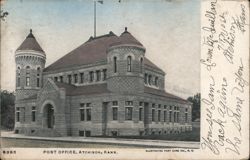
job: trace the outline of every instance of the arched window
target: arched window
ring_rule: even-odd
[[[127,71],[130,72],[131,72],[131,56],[128,56],[127,59]]]
[[[37,87],[40,87],[40,67],[38,67],[37,70]]]
[[[152,83],[152,76],[150,75],[148,75],[148,84],[151,85]]]
[[[158,77],[155,77],[155,86],[159,87],[158,86]]]
[[[113,68],[115,74],[117,71],[117,57],[114,57],[113,60]]]
[[[21,71],[19,66],[17,69],[17,87],[20,87],[20,75]]]
[[[28,65],[26,68],[26,86],[30,86],[30,67]]]
[[[143,71],[143,58],[141,58],[140,61],[140,73],[144,72]]]
[[[147,84],[148,84],[148,75],[149,74],[145,73],[144,78],[144,83]]]

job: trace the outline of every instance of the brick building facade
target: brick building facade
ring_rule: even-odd
[[[97,37],[90,37],[88,41],[81,45],[52,64],[45,68],[46,57],[45,53],[36,40],[31,30],[29,34],[24,41],[16,51],[16,101],[15,105],[16,113],[15,132],[21,134],[37,136],[123,136],[134,135],[167,134],[178,133],[192,130],[191,121],[191,103],[174,95],[168,93],[164,90],[165,74],[162,70],[145,57],[145,49],[141,43],[132,36],[126,29],[119,37],[112,32],[105,35]]]

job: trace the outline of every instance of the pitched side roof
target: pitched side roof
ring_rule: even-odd
[[[157,66],[155,64],[145,57],[144,61],[145,59],[145,65],[156,69],[164,73],[164,71]]]
[[[86,42],[70,52],[49,66],[44,69],[44,72],[47,72],[65,68],[73,67],[88,64],[94,63],[100,61],[106,61],[107,54],[106,53],[107,49],[113,44],[122,43],[142,45],[139,41],[134,38],[130,33],[125,31],[120,37],[116,36],[112,31],[108,34],[94,38],[92,37]],[[158,70],[162,71],[160,68],[155,65],[149,60],[145,57],[145,64]]]
[[[54,83],[59,87],[57,88],[64,88],[66,91],[66,95],[68,96],[85,95],[97,94],[108,93],[113,93],[107,89],[107,85],[106,83],[102,84],[97,84],[82,86],[76,86],[65,83],[57,82]],[[186,100],[174,95],[161,90],[155,89],[149,87],[145,87],[145,93],[156,95],[183,102],[184,103],[188,103],[190,102]]]
[[[172,99],[183,102],[184,103],[189,103],[189,101],[184,99],[172,94],[168,93],[163,90],[160,90],[148,87],[144,87],[146,88],[144,89],[145,93],[156,95]]]
[[[64,88],[66,91],[66,95],[70,96],[83,95],[99,94],[104,93],[110,93],[110,92],[107,88],[107,84],[97,84],[82,86],[76,86],[64,83],[59,82],[55,82],[55,83],[58,87],[59,88]]]
[[[33,34],[32,35],[32,31],[31,29],[29,34],[20,46],[18,47],[16,51],[29,50],[37,51],[45,53],[44,52],[43,50],[37,41],[36,40]]]
[[[59,69],[64,68],[77,66],[86,64],[90,64],[98,61],[105,60],[106,60],[106,50],[109,46],[111,44],[117,41],[118,39],[117,35],[112,34],[108,34],[106,35],[94,38],[90,38],[89,40],[58,60],[43,70],[45,71],[45,72]]]

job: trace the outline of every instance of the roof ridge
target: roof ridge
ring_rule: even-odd
[[[96,37],[90,36],[91,37],[87,40],[89,41],[85,41],[88,42],[98,39],[105,37],[118,36],[111,31],[107,34],[101,35]]]
[[[174,94],[168,92],[164,90],[160,90],[153,88],[149,87],[145,87],[147,90],[148,88],[148,91],[144,91],[147,93],[159,95],[173,99],[175,99],[180,100],[185,102],[189,102],[189,101]],[[154,93],[149,91],[152,90],[155,92],[159,92],[158,93]],[[161,95],[162,92],[164,95]],[[165,95],[166,94],[168,95]]]

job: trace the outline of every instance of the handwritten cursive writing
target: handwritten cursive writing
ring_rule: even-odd
[[[247,26],[246,21],[246,16],[245,5],[241,4],[241,14],[240,16],[236,15],[236,17],[232,17],[232,18],[238,29],[239,30],[243,33],[246,31],[245,28],[246,24]]]
[[[227,15],[227,12],[224,12],[220,15],[219,15],[221,23],[221,30],[219,34],[219,38],[218,45],[217,47],[219,51],[222,51],[224,56],[229,63],[233,64],[234,45],[236,36],[235,33],[236,32],[235,30],[236,28],[235,23],[231,23],[231,24],[228,30],[226,27],[227,25],[227,21],[225,15]]]
[[[240,155],[239,148],[239,144],[241,144],[241,140],[239,138],[235,137],[234,136],[234,141],[233,143],[230,139],[226,139],[226,141],[230,146],[231,147],[226,147],[225,150],[226,152],[231,151],[239,155]]]
[[[238,66],[237,72],[234,73],[235,77],[235,81],[236,85],[235,88],[234,86],[231,92],[231,95],[235,94],[233,93],[237,91],[241,93],[244,93],[244,87],[249,85],[247,80],[245,80],[243,76],[244,68],[242,60],[242,58],[240,58],[240,66]]]
[[[201,137],[201,149],[206,150],[215,155],[219,155],[225,153],[229,155],[238,155],[242,154],[244,133],[243,117],[249,115],[246,115],[245,109],[248,102],[245,97],[248,92],[248,86],[249,84],[247,74],[248,68],[244,65],[248,58],[244,52],[246,50],[241,48],[244,47],[242,39],[246,37],[247,26],[248,12],[247,3],[237,3],[234,8],[229,5],[231,7],[220,7],[229,2],[225,1],[207,1],[205,10],[203,10],[202,28],[201,29],[202,33],[201,42],[203,54],[200,62],[203,70],[203,74],[206,78],[205,84],[203,84],[205,94],[202,94],[201,100],[204,118],[203,125],[205,132]]]
[[[206,45],[207,47],[207,55],[205,59],[202,59],[200,60],[201,64],[205,65],[207,70],[210,71],[211,71],[212,67],[215,67],[216,65],[215,61],[214,63],[213,60],[214,44],[217,43],[217,40],[215,40],[214,35],[216,33],[215,24],[217,12],[216,10],[216,6],[217,0],[210,2],[210,9],[206,11],[205,16],[207,19],[209,23],[209,25],[207,26],[203,26],[202,29],[203,31],[207,32],[208,35],[203,37],[203,45]]]
[[[223,121],[219,119],[213,119],[212,122],[213,125],[217,125],[217,133],[216,135],[213,140],[212,137],[208,137],[206,138],[202,137],[203,142],[201,144],[202,149],[209,148],[214,154],[219,155],[220,153],[219,147],[224,146],[225,136],[224,123],[225,125],[226,121]],[[213,137],[213,134],[212,135]]]
[[[223,81],[221,86],[221,90],[217,90],[217,93],[219,93],[220,100],[219,101],[218,112],[221,116],[222,117],[224,118],[226,113],[226,108],[228,108],[227,105],[227,86],[228,88],[227,80],[224,76],[223,79]]]

